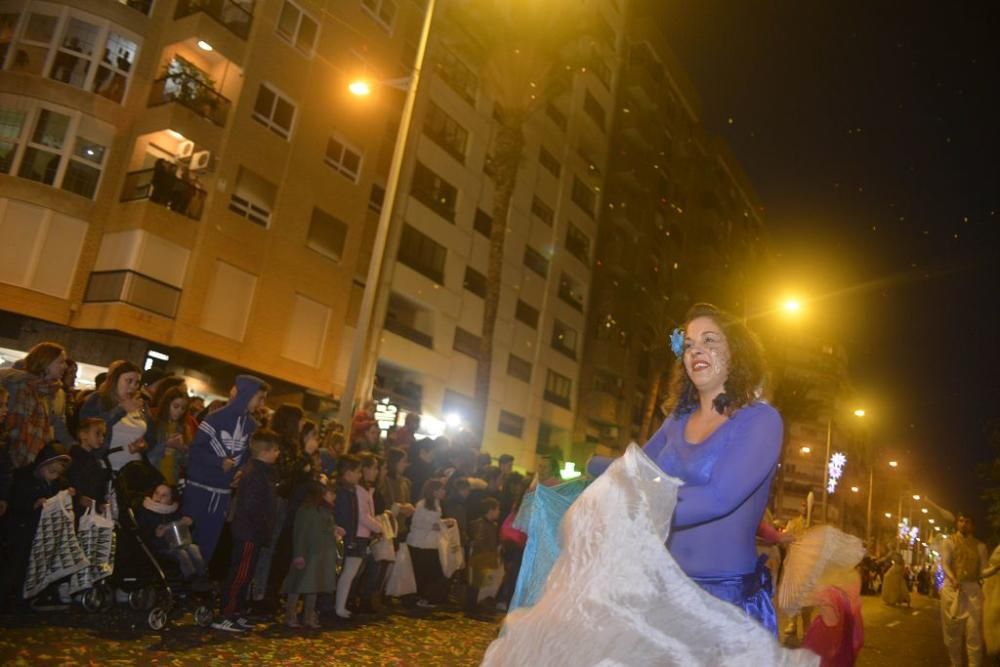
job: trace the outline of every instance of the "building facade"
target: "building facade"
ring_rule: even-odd
[[[517,464],[532,469],[536,451],[551,449],[569,455],[576,402],[599,215],[615,95],[615,63],[619,58],[623,19],[620,1],[595,0],[587,5],[601,26],[597,62],[573,74],[566,89],[551,98],[526,122],[526,143],[508,216],[501,295],[493,352],[490,397],[482,439],[484,452],[514,454]],[[494,191],[491,175],[491,152],[497,129],[489,82],[479,74],[457,26],[443,18],[435,23],[400,190],[396,213],[400,231],[391,249],[389,289],[379,345],[376,395],[432,418],[457,424],[471,416],[486,285],[487,263]]]
[[[711,302],[740,314],[744,308],[749,269],[763,254],[761,206],[722,142],[708,138],[700,122],[697,98],[654,22],[637,3],[627,20],[612,143],[614,150],[608,164],[607,193],[599,218],[597,252],[584,344],[585,353],[579,388],[580,404],[573,432],[574,456],[585,459],[595,448],[604,453],[621,452],[630,441],[643,442],[664,417],[658,406],[665,394],[673,358],[669,345],[669,333],[681,322],[688,307],[698,301]]]
[[[391,0],[231,0],[5,1],[0,2],[0,307],[0,346],[23,349],[43,337],[64,341],[81,361],[105,365],[117,357],[141,362],[146,354],[189,376],[195,390],[223,392],[236,369],[245,369],[278,380],[289,394],[339,395],[347,373],[342,351],[348,347],[361,290],[355,277],[365,272],[385,172],[386,118],[395,108],[364,106],[346,92],[352,77],[396,74],[405,55],[407,26],[420,19],[419,5]]]

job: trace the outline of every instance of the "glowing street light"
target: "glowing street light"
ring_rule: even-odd
[[[888,465],[893,468],[897,468],[899,464],[898,465],[898,461],[892,460],[888,462]]]
[[[368,81],[362,80],[355,80],[350,83],[348,87],[349,90],[353,95],[361,97],[370,95],[371,91],[371,85]]]
[[[811,453],[811,448],[808,446],[804,446],[800,448],[800,453],[804,455]]]
[[[788,298],[782,304],[782,308],[787,314],[794,315],[800,314],[802,309],[802,302],[794,298]]]
[[[918,494],[913,494],[912,499],[916,501],[917,501],[921,500],[921,496]]]
[[[860,418],[865,416],[867,412],[863,409],[854,409],[854,414],[855,416]]]
[[[936,524],[935,523],[935,519],[931,518],[927,521],[932,525]]]
[[[921,512],[925,514],[926,514],[930,511],[925,507],[923,508],[921,508]]]
[[[885,518],[890,519],[891,519],[892,515],[891,512],[885,512],[884,514]]]
[[[859,487],[857,486],[851,486],[850,489],[852,492],[857,493],[859,492]]]

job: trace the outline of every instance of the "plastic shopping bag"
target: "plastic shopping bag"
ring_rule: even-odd
[[[386,595],[393,597],[400,597],[417,593],[417,588],[410,553],[407,545],[403,543],[399,547],[393,563],[390,567],[385,590]]]
[[[464,567],[464,556],[461,543],[460,533],[457,525],[453,523],[447,526],[442,524],[442,528],[438,546],[438,551],[442,570],[446,578],[450,578],[456,571]]]

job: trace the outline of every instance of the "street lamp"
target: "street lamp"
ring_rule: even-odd
[[[800,448],[800,453],[804,455],[810,454],[812,449],[808,446],[804,446]]]
[[[798,315],[802,309],[801,301],[795,298],[788,298],[782,304],[782,309],[787,313],[793,315]]]
[[[893,460],[892,460],[888,462],[888,465],[893,468],[895,468],[899,465],[897,461]]]
[[[885,512],[884,514],[885,518],[890,519],[891,519],[892,515],[891,512]]]
[[[921,496],[918,494],[913,494],[912,497],[913,500],[917,501],[921,500]]]
[[[866,415],[866,411],[863,409],[858,409],[854,410],[854,415],[857,417],[863,417]]]
[[[357,80],[351,82],[348,87],[349,91],[356,96],[368,96],[371,92],[371,86],[369,82],[365,80]]]
[[[359,314],[346,382],[341,398],[338,416],[341,423],[348,424],[351,418],[361,372],[366,373],[364,386],[368,385],[374,372],[372,358],[375,353],[371,325],[382,278],[383,263],[389,240],[389,236],[406,148],[413,120],[414,110],[435,11],[436,0],[428,0],[421,33],[416,52],[413,72],[410,78],[391,161],[381,210],[377,227]],[[348,87],[354,95],[367,95],[372,90],[367,82],[355,81]]]
[[[851,486],[850,489],[853,493],[858,493],[859,491],[859,487],[857,486]]]

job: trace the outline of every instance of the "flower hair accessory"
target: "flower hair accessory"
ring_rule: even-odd
[[[674,329],[670,336],[671,349],[677,358],[682,358],[684,351],[684,332],[680,327]]]

